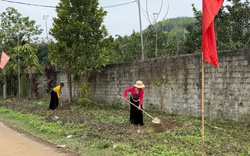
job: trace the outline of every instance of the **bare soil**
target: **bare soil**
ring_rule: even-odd
[[[161,124],[157,124],[151,123],[151,125],[156,133],[160,133],[166,131],[166,130],[170,130],[176,128],[187,128],[189,125],[186,123],[184,123],[179,121],[171,120],[165,120],[161,121]]]

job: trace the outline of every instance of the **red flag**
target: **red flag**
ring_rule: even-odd
[[[225,0],[203,0],[202,9],[203,14],[202,17],[202,44],[203,60],[206,61],[219,68],[218,58],[217,54],[216,41],[214,27],[214,18],[222,5],[224,1]]]
[[[0,68],[2,68],[3,69],[8,61],[9,61],[10,57],[11,56],[9,56],[4,52],[2,51],[1,57]]]

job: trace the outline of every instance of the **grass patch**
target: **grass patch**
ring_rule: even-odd
[[[144,126],[139,127],[129,124],[128,120],[129,114],[129,107],[124,106],[112,103],[108,104],[93,104],[87,107],[76,105],[65,105],[54,111],[47,110],[48,105],[48,101],[13,101],[9,100],[0,102],[0,120],[23,132],[27,133],[35,137],[46,141],[57,146],[62,146],[81,155],[95,156],[96,155],[114,156],[132,155],[136,156],[141,155],[156,156],[160,155],[165,156],[189,156],[201,155],[201,121],[198,119],[180,116],[171,116],[164,114],[160,114],[155,111],[149,113],[154,116],[158,116],[162,121],[162,125],[156,125],[152,123],[150,118],[144,115]],[[207,118],[206,123],[205,135],[206,155],[238,155],[245,156],[250,155],[250,142],[249,123],[242,123],[220,119],[208,120]]]

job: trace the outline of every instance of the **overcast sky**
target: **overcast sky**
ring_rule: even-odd
[[[99,0],[100,6],[104,8],[108,13],[104,19],[104,23],[110,35],[114,36],[118,34],[122,36],[126,35],[130,35],[133,31],[140,31],[140,24],[138,7],[138,3],[135,2],[135,0]],[[159,13],[159,16],[156,21],[161,21],[164,17],[168,18],[188,16],[186,17],[193,17],[193,11],[191,5],[194,4],[197,9],[201,11],[202,5],[202,0],[140,0],[141,8],[141,18],[142,28],[145,29],[150,23],[154,22],[156,18],[155,13]],[[30,19],[35,20],[37,25],[41,25],[41,28],[45,30],[41,36],[46,37],[46,21],[43,17],[44,15],[48,15],[47,21],[47,25],[48,31],[52,26],[52,17],[56,16],[55,8],[35,6],[31,5],[27,5],[14,3],[9,2],[18,2],[33,4],[51,6],[56,6],[60,0],[45,0],[41,1],[27,0],[8,0],[8,2],[4,0],[0,0],[0,13],[4,12],[7,7],[13,7],[18,10],[18,12],[22,14],[23,17],[29,16]]]

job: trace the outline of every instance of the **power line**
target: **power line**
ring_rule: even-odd
[[[57,8],[54,6],[43,5],[37,4],[33,4],[21,2],[14,1],[8,0],[0,0],[2,1],[10,3],[12,3],[24,5],[33,6],[42,7],[53,8]]]
[[[132,2],[123,3],[115,5],[107,6],[102,7],[104,8],[110,8],[117,7],[130,4],[133,3],[137,2],[135,1],[130,1]]]
[[[42,7],[52,8],[56,8],[56,6],[43,5],[39,4],[34,4],[21,2],[9,0],[2,0],[0,1],[11,3],[25,5],[31,6]],[[118,7],[126,5],[133,3],[137,2],[136,1],[132,1],[130,2],[124,3],[113,5],[101,7],[104,8],[109,8]]]

